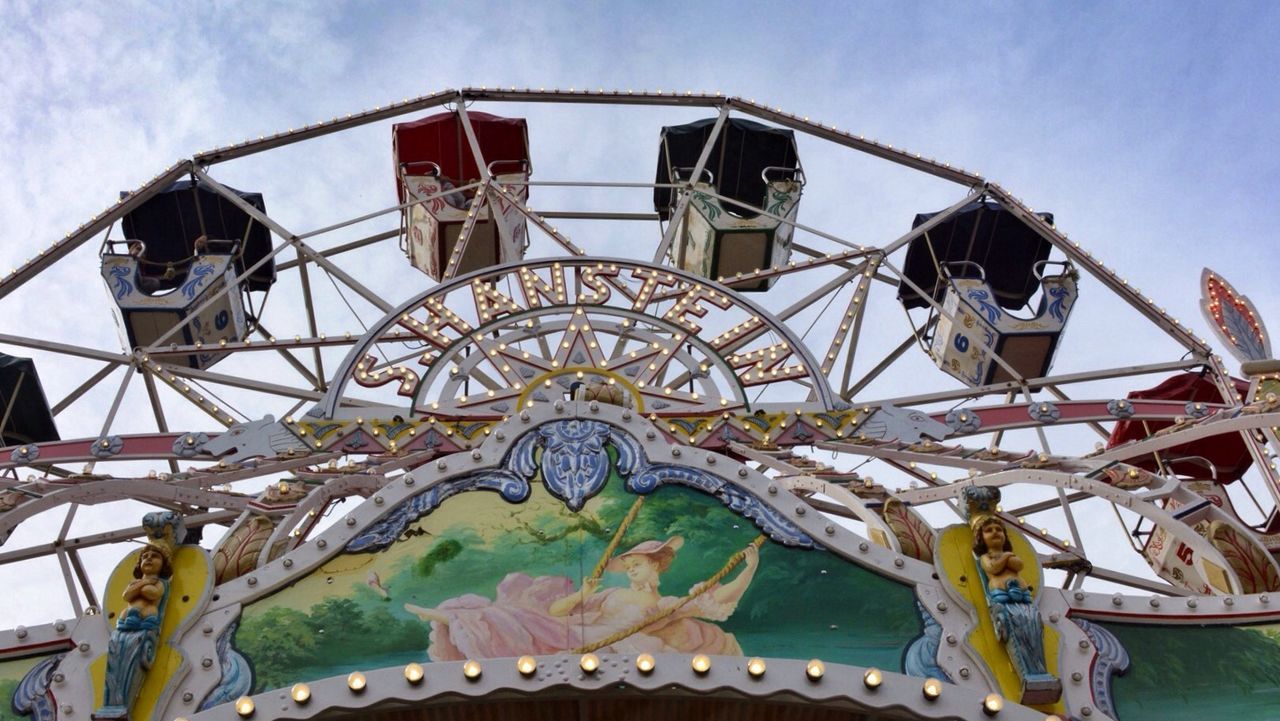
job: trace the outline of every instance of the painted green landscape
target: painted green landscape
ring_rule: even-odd
[[[0,678],[0,721],[19,721],[19,719],[26,719],[26,716],[20,716],[13,711],[12,702],[13,695],[17,688],[20,679]]]
[[[12,703],[13,696],[19,684],[28,672],[47,656],[31,656],[24,658],[0,661],[0,721],[30,721],[30,716],[20,715],[14,711]]]
[[[484,612],[506,623],[531,618],[526,626],[562,622],[566,639],[572,639],[582,615],[558,619],[541,612],[531,616],[521,602],[498,608],[493,602],[500,582],[522,573],[532,582],[578,592],[583,578],[590,575],[637,499],[616,477],[577,514],[536,484],[528,501],[513,506],[493,492],[460,493],[414,524],[394,543],[379,552],[342,554],[291,586],[246,607],[234,643],[253,665],[255,692],[360,669],[432,660],[432,625],[404,608],[466,607],[454,614],[462,622]],[[759,550],[756,572],[738,601],[681,621],[698,638],[729,634],[747,655],[827,660],[899,670],[905,647],[921,632],[912,590],[875,575],[826,551],[789,547],[767,540]],[[688,488],[667,485],[647,496],[616,544],[615,557],[629,549],[657,547],[678,536],[684,542],[660,576],[658,591],[664,597],[681,597],[719,571],[761,534],[756,525],[725,507],[720,500]],[[599,589],[628,586],[627,575],[616,569],[603,573]],[[720,582],[727,585],[745,570],[741,561]],[[494,655],[519,655],[517,644]],[[570,651],[575,642],[567,640],[559,651]]]
[[[1160,719],[1164,721],[1197,721],[1228,718],[1234,721],[1275,721],[1280,718],[1280,627],[1172,627],[1101,624],[1113,633],[1130,655],[1131,665],[1126,674],[1113,679],[1113,692],[1121,721]]]

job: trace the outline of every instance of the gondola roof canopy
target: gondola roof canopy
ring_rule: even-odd
[[[179,262],[193,256],[195,241],[202,235],[211,240],[240,240],[244,249],[236,262],[237,273],[242,272],[270,254],[272,247],[270,232],[267,227],[255,221],[244,211],[204,182],[185,179],[175,182],[123,217],[122,226],[126,238],[142,240],[146,247],[145,260],[158,264]],[[245,279],[244,286],[251,291],[267,291],[275,279],[275,264],[272,258]],[[247,203],[265,214],[265,202],[262,194],[227,188]]]
[[[761,174],[768,167],[792,169],[800,167],[794,132],[739,118],[728,118],[715,141],[706,167],[719,194],[753,206],[760,206],[765,198],[765,182]],[[716,119],[712,118],[681,125],[662,127],[655,183],[659,185],[677,183],[688,177],[715,127]],[[675,189],[659,187],[654,190],[654,208],[665,221],[669,219],[675,196]],[[770,175],[771,179],[794,177],[794,173],[780,172]],[[737,208],[732,212],[750,215],[745,209]]]
[[[447,112],[393,126],[393,151],[397,174],[420,175],[429,174],[426,168],[415,169],[414,165],[432,163],[439,167],[441,174],[457,187],[480,180],[481,174],[459,117],[455,112]],[[527,164],[530,158],[527,127],[525,118],[508,118],[481,112],[468,111],[467,116],[486,162],[495,174],[518,172],[521,161]],[[403,201],[403,188],[398,188]]]
[[[1000,306],[1010,310],[1022,309],[1040,287],[1033,269],[1037,263],[1048,259],[1051,248],[1050,243],[1015,215],[994,202],[981,200],[966,205],[953,216],[909,243],[903,274],[924,291],[933,293],[934,299],[941,302],[947,286],[938,268],[948,263],[968,262],[981,266]],[[928,307],[926,300],[909,285],[899,282],[898,298],[907,309]],[[977,271],[970,266],[956,265],[951,270],[957,276],[971,275]],[[911,227],[916,228],[933,218],[937,213],[917,214]],[[1052,213],[1037,213],[1039,217],[1052,224]]]
[[[6,446],[59,440],[59,435],[34,363],[31,359],[11,356],[0,353],[0,416],[4,421],[0,431],[0,446]]]

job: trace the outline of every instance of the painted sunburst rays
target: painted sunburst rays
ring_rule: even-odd
[[[741,297],[685,273],[629,261],[604,262],[569,259],[509,267],[483,277],[467,278],[439,287],[412,302],[385,323],[385,331],[362,352],[349,377],[361,386],[394,389],[399,395],[413,398],[415,413],[501,418],[538,402],[572,399],[579,385],[606,389],[602,395],[645,414],[711,415],[742,409],[760,395],[752,387],[813,382],[809,369],[821,370],[798,340],[765,313]]]

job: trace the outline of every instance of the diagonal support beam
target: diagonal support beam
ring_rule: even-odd
[[[254,219],[267,227],[275,234],[294,247],[296,251],[321,267],[340,280],[366,300],[387,314],[392,308],[390,304],[321,255],[283,226],[212,178],[202,170],[196,169],[192,171],[196,177],[208,184],[213,190]]]
[[[191,160],[180,160],[85,224],[39,253],[0,281],[0,299],[16,290],[40,273],[74,251],[98,233],[104,231],[117,220],[149,200],[155,193],[188,174],[191,169]]]
[[[247,140],[197,154],[194,159],[197,164],[203,167],[247,156],[310,139],[446,104],[458,99],[458,90],[444,90],[403,101],[377,106],[371,110],[348,114],[343,118],[335,118],[252,140]]]
[[[131,355],[103,351],[51,341],[4,334],[0,334],[0,344],[5,344],[29,348],[110,363],[114,366],[129,365],[132,361]]]
[[[55,417],[77,400],[85,393],[104,379],[119,366],[113,363],[108,363],[65,397],[51,408],[51,415]]]
[[[673,242],[692,197],[693,186],[701,176],[728,117],[729,107],[725,105],[720,107],[716,121],[687,182],[682,187],[679,201],[670,218],[668,226],[653,257],[653,264],[661,264]]]
[[[1183,326],[1174,323],[1172,318],[1116,274],[1074,243],[1002,188],[994,184],[989,187],[991,195],[1003,206],[1041,237],[1062,252],[1074,263],[1088,270],[1096,279],[1180,344],[1202,357],[1212,356],[1212,349]]]
[[[278,384],[185,367],[167,364],[160,364],[164,372],[176,376],[275,395],[301,400],[317,401],[323,397],[323,393],[312,389],[297,388]]]
[[[275,350],[301,375],[318,390],[322,390],[320,380],[288,350],[282,347],[276,347]],[[256,332],[265,339],[270,339],[274,337],[269,330],[265,329],[260,322],[257,325]]]

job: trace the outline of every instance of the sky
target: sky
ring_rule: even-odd
[[[1036,208],[1053,210],[1060,226],[1173,314],[1207,334],[1195,305],[1201,266],[1218,268],[1271,319],[1280,305],[1280,291],[1269,279],[1273,230],[1280,221],[1277,111],[1280,107],[1280,8],[1266,3],[791,3],[314,3],[97,4],[0,0],[0,174],[0,211],[9,229],[0,249],[0,274],[9,271],[175,161],[201,150],[440,90],[468,86],[696,90],[751,98],[978,172]],[[268,190],[268,210],[296,232],[393,203],[387,125],[355,132],[351,147],[325,139],[217,169],[239,187]],[[531,107],[535,162],[549,169],[608,179],[647,180],[657,125],[696,117],[687,113],[637,112],[633,146],[628,114],[586,111],[567,120]],[[96,240],[3,302],[1,331],[120,350],[96,270]],[[856,162],[846,166],[805,158],[832,196],[869,212],[880,202],[892,213],[839,231],[880,243],[909,228],[910,213],[937,210],[958,198],[892,178],[893,197],[880,201]],[[96,436],[115,386],[91,394],[58,419],[64,436]],[[93,371],[51,360],[39,367],[49,396],[61,397]],[[1071,330],[1120,339],[1127,328],[1101,303]],[[1110,351],[1102,347],[1075,348],[1069,367]],[[30,543],[57,529],[57,520],[26,530]],[[30,623],[48,612],[35,604],[15,611]],[[813,203],[801,220],[827,220],[827,210]],[[175,428],[202,420],[176,411]],[[124,418],[145,431],[149,415]],[[287,406],[246,411],[282,415]],[[84,533],[95,528],[92,514],[83,514]],[[388,291],[392,303],[409,294]]]

